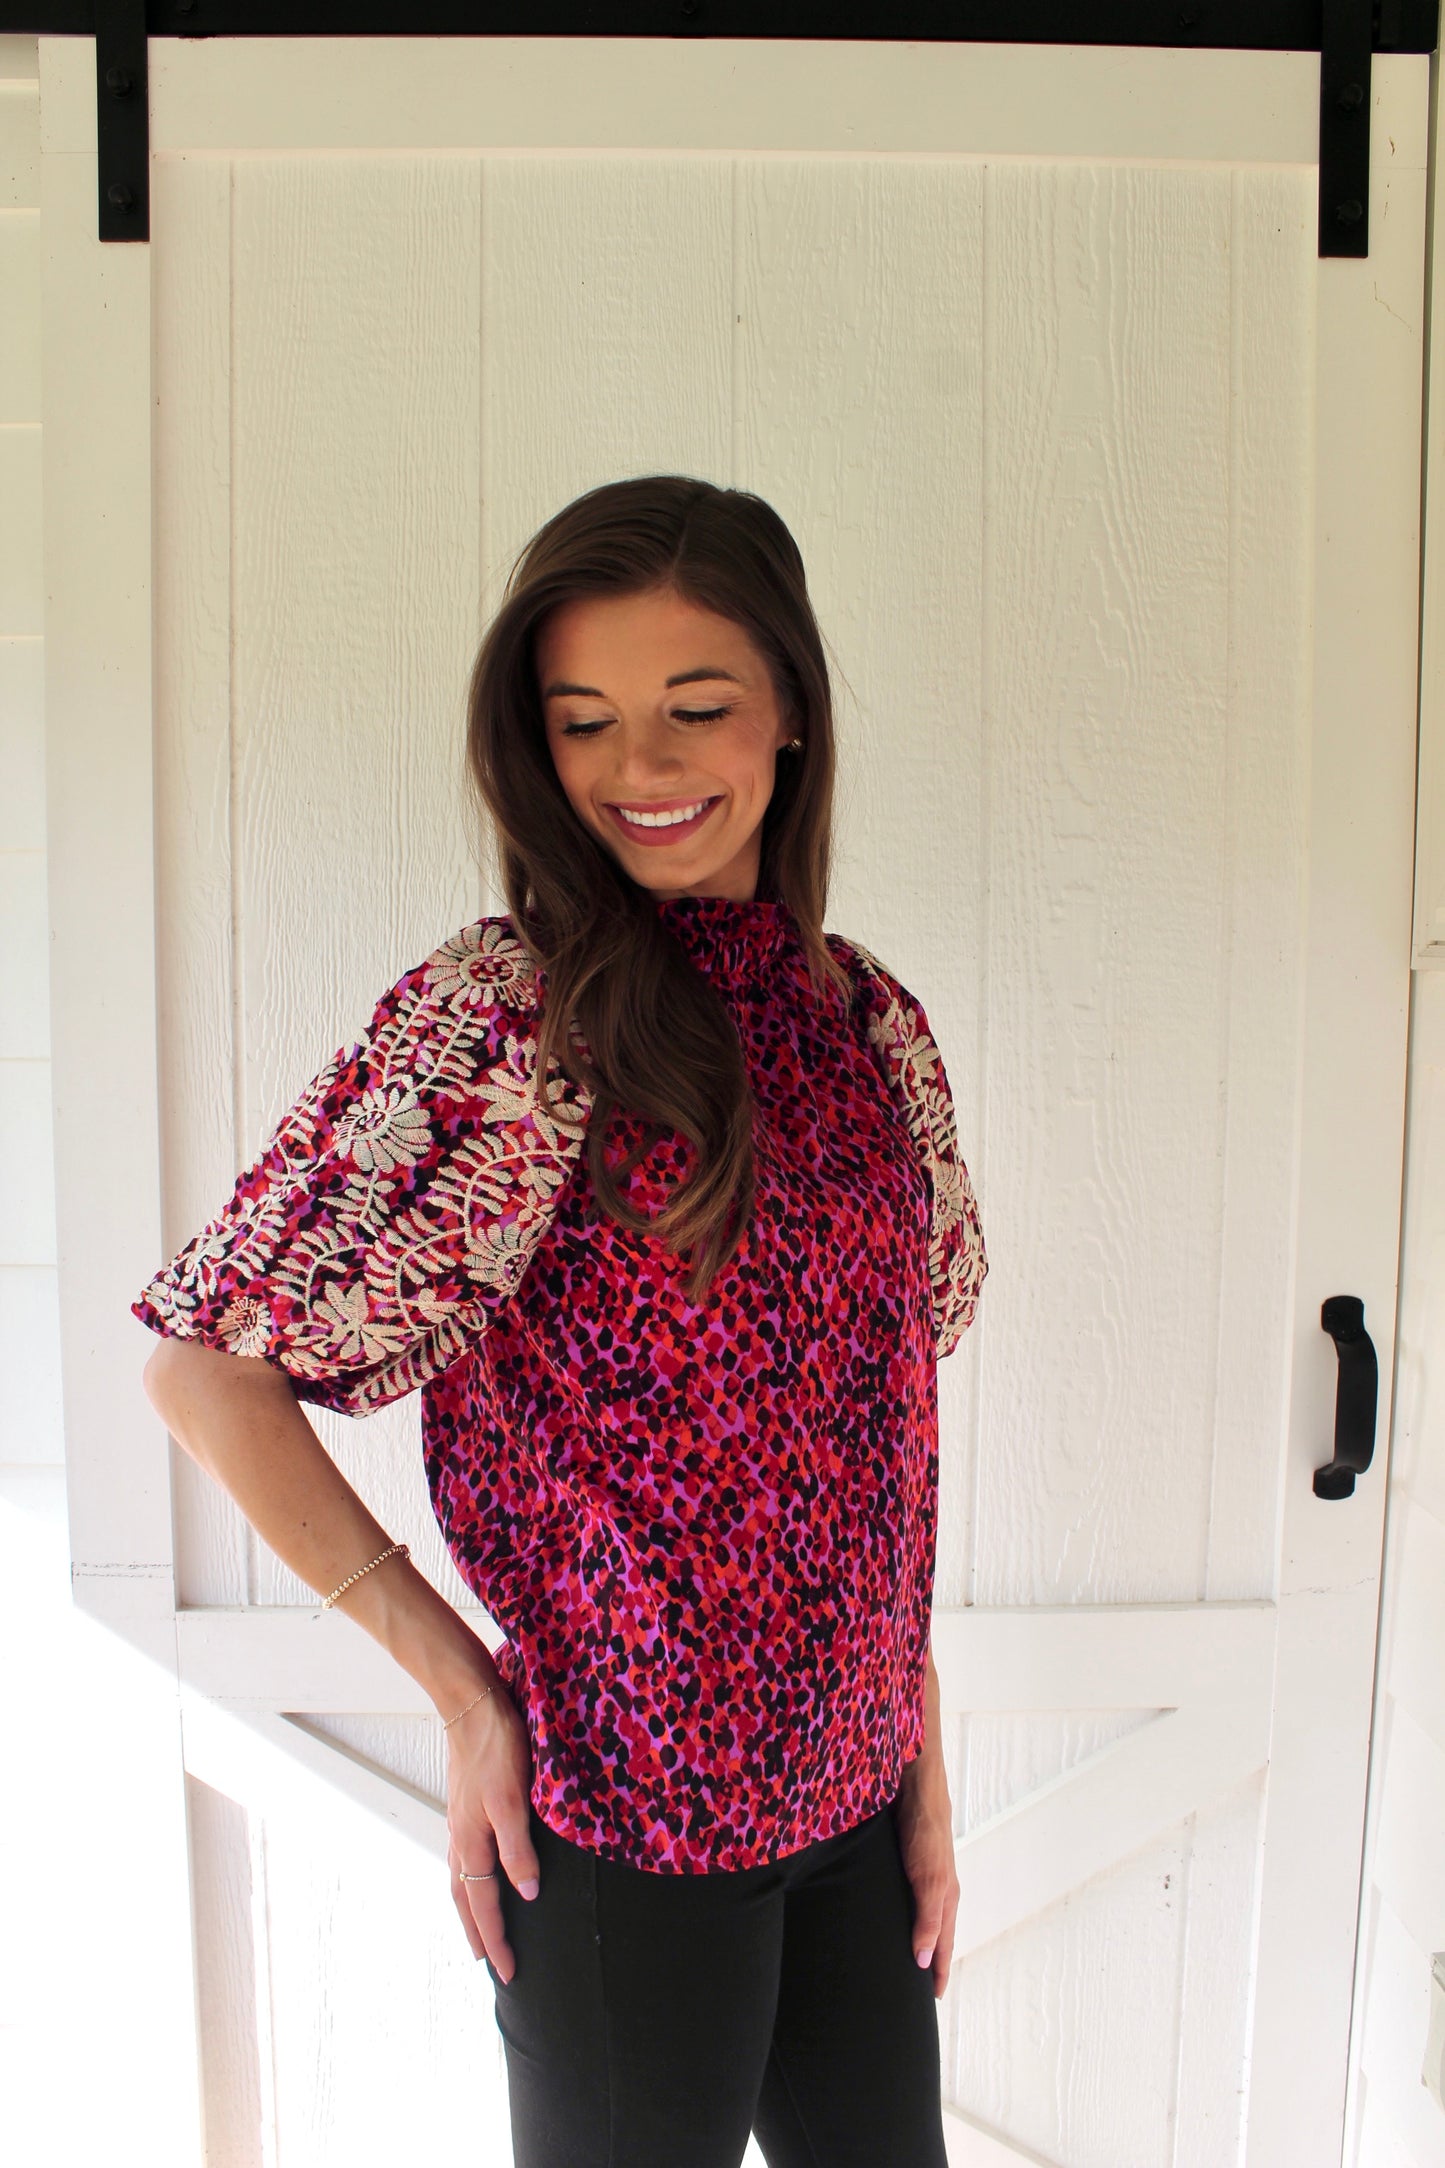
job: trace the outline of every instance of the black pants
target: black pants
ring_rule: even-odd
[[[538,1897],[524,1901],[503,1874],[498,1887],[515,1973],[505,1984],[487,1959],[507,2063],[515,2168],[739,2168],[752,2130],[770,2168],[945,2168],[937,2010],[932,1973],[917,1966],[912,1947],[914,1898],[901,1861],[895,1801],[856,1827],[771,1863],[733,1872],[666,1874],[599,1859],[529,1816],[541,1873]]]

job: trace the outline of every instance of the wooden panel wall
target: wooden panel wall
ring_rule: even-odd
[[[945,1372],[940,1604],[1196,1599],[1271,1594],[1286,1328],[1308,683],[1300,633],[1306,589],[1312,190],[1307,173],[881,158],[160,156],[155,173],[159,814],[168,1244],[195,1231],[299,1087],[399,972],[493,899],[460,806],[461,693],[476,638],[517,548],[557,505],[606,477],[668,468],[762,489],[797,532],[836,667],[844,779],[832,924],[873,946],[922,998],[943,1046],[991,1241],[989,1314]],[[1251,1785],[954,1974],[946,2068],[950,2097],[1050,2158],[1220,2168],[1235,2159],[1243,2001],[1259,1796]],[[961,1828],[1093,1750],[1134,1720],[973,1716],[950,1743]],[[425,1500],[414,1401],[359,1424],[311,1411],[328,1449],[445,1594],[463,1600]],[[189,1603],[311,1602],[197,1469],[179,1468],[179,1585]],[[327,1723],[354,1748],[439,1798],[443,1767],[434,1726],[361,1714]]]
[[[1445,1949],[1445,1475],[1445,1390],[1440,1371],[1445,1348],[1445,973],[1427,966],[1413,973],[1409,1121],[1394,1433],[1391,1449],[1385,1568],[1360,1945],[1351,2047],[1352,2081],[1346,2168],[1445,2168],[1445,2112],[1421,2081],[1429,2021],[1431,1957]]]
[[[62,1457],[50,1051],[41,541],[41,300],[38,86],[34,38],[0,37],[0,481],[0,971],[0,1465],[60,1467]]]

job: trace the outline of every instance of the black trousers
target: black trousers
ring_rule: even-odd
[[[498,1886],[515,1973],[505,1984],[487,1958],[507,2064],[515,2168],[739,2168],[753,2131],[769,2168],[945,2168],[939,2043],[932,1973],[917,1966],[912,1947],[914,1898],[902,1864],[894,1801],[856,1827],[772,1863],[732,1872],[665,1874],[599,1859],[529,1815],[541,1889],[529,1903],[502,1877]]]

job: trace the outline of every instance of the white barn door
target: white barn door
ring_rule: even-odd
[[[831,925],[864,940],[921,994],[945,1052],[992,1256],[978,1325],[942,1372],[943,1487],[935,1630],[964,1895],[941,2031],[952,2159],[971,2168],[1337,2168],[1341,2148],[1390,1403],[1409,961],[1428,56],[1375,58],[1369,258],[1317,258],[1318,55],[1081,47],[586,39],[153,40],[150,247],[97,244],[93,45],[42,38],[47,414],[61,526],[47,524],[58,1158],[76,1588],[80,1602],[173,1655],[184,1691],[210,2159],[349,2161],[369,2130],[508,2159],[497,2043],[444,1886],[440,1729],[409,1679],[258,1547],[225,1496],[155,1432],[129,1296],[213,1209],[299,1086],[394,975],[495,902],[467,831],[459,740],[466,665],[516,550],[543,517],[603,478],[679,469],[761,491],[797,532],[838,670],[844,779]],[[466,1601],[427,1508],[413,1400],[360,1424],[309,1411],[348,1476],[451,1600]],[[1356,1295],[1379,1359],[1376,1462],[1349,1499],[1320,1500],[1311,1473],[1331,1456],[1338,1359],[1320,1305]],[[286,1776],[321,1769],[347,1803],[299,1837]]]

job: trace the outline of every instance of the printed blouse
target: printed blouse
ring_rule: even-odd
[[[850,1007],[826,983],[815,996],[794,918],[782,902],[684,895],[656,908],[727,1005],[738,1032],[754,1099],[755,1207],[740,1245],[699,1302],[687,1296],[688,1266],[657,1237],[623,1228],[600,1209],[585,1162],[590,1096],[551,1062],[543,1098],[534,1024],[546,987],[505,914],[467,925],[383,994],[360,1040],[335,1052],[284,1117],[225,1205],[130,1305],[149,1328],[278,1365],[300,1399],[359,1417],[420,1388],[422,1450],[434,1512],[461,1576],[506,1637],[493,1655],[529,1730],[533,1805],[549,1827],[601,1857],[664,1872],[729,1871],[770,1861],[854,1826],[887,1803],[922,1746],[937,1523],[937,1366],[973,1319],[987,1255],[944,1066],[921,1005],[861,944],[826,935],[854,990]],[[631,1114],[614,1118],[604,1155],[633,1206],[653,1216],[695,1163],[694,1147],[668,1131],[624,1181],[619,1166],[646,1132]]]

